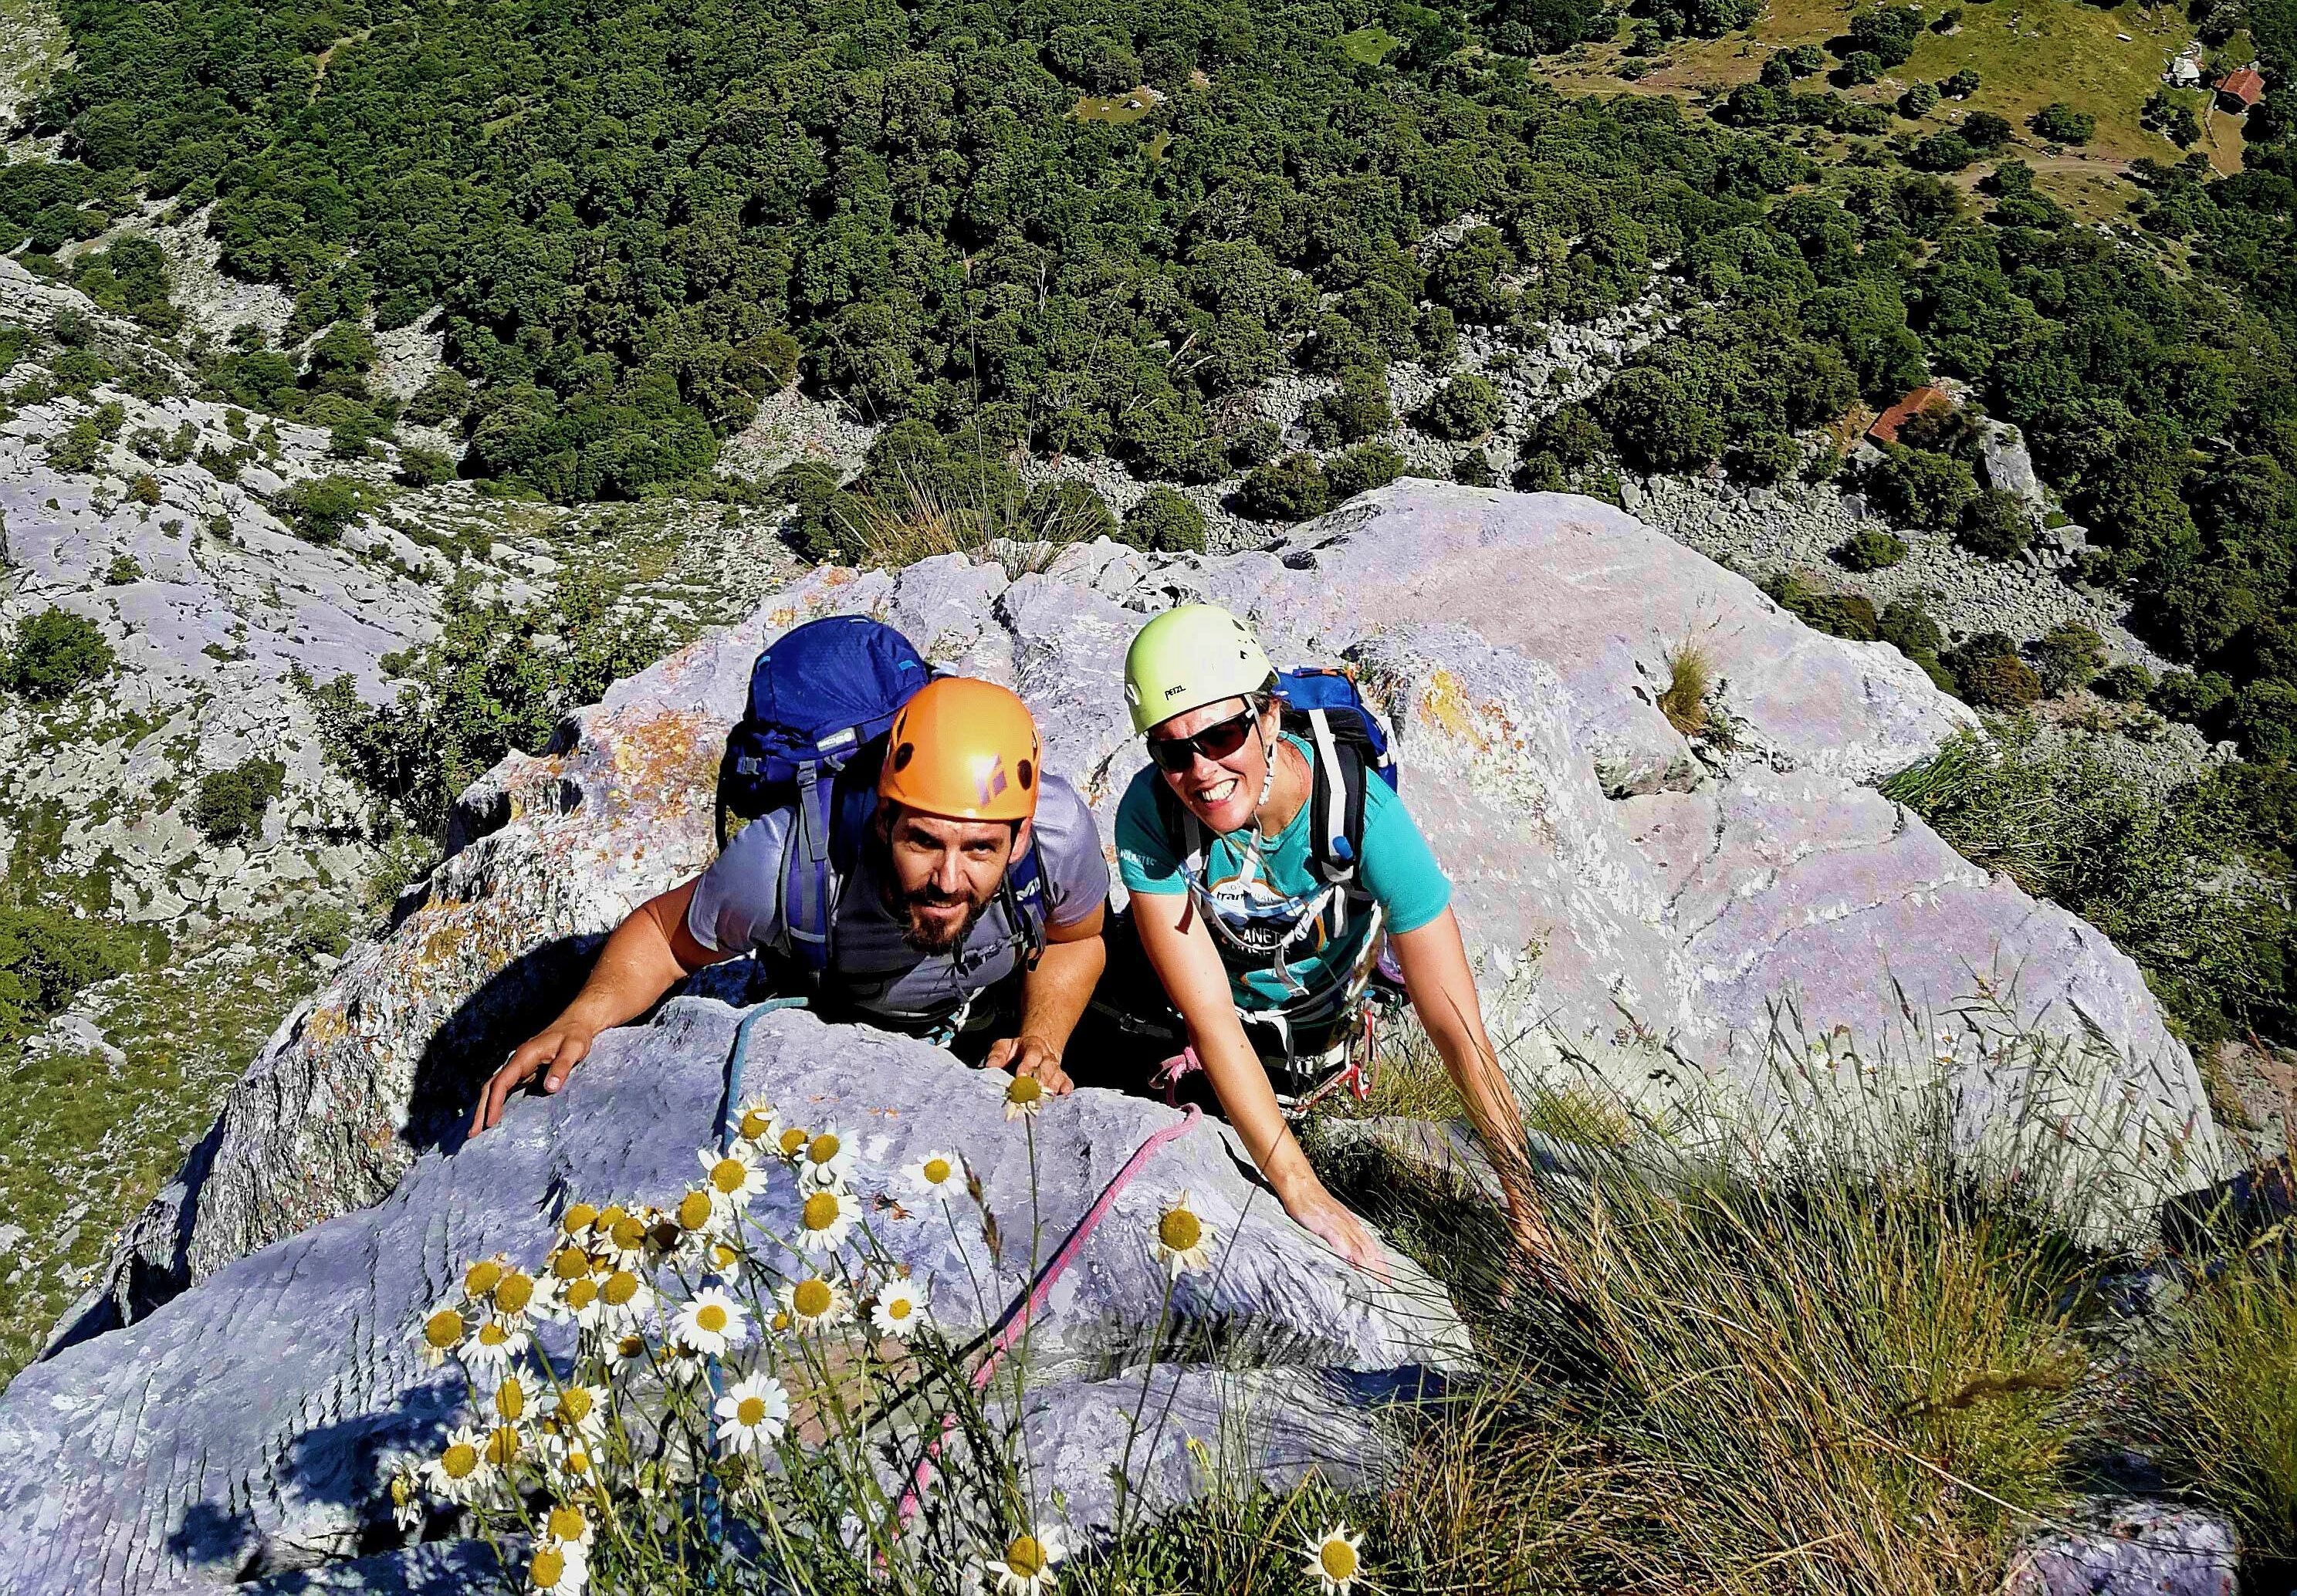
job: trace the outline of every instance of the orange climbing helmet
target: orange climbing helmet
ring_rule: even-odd
[[[990,821],[1019,821],[1034,817],[1041,770],[1041,743],[1033,718],[1025,703],[1009,688],[978,679],[947,677],[930,681],[910,699],[893,721],[878,786],[880,796],[927,814],[953,819]]]

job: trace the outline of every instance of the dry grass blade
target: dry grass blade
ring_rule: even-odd
[[[1702,646],[1687,639],[1673,647],[1664,657],[1669,672],[1668,683],[1657,700],[1658,706],[1671,726],[1686,736],[1699,736],[1708,730],[1710,719],[1709,697],[1714,685],[1713,663]]]

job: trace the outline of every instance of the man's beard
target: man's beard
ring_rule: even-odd
[[[987,909],[987,901],[974,902],[960,896],[945,896],[931,888],[907,893],[902,901],[902,941],[911,950],[933,956],[951,953],[964,944]],[[948,907],[964,902],[968,910],[960,921],[945,931],[929,931],[921,924],[916,912],[917,909]]]

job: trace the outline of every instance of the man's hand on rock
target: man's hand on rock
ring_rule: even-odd
[[[488,1082],[475,1111],[469,1133],[473,1137],[499,1123],[509,1097],[540,1070],[542,1092],[552,1095],[561,1090],[573,1067],[587,1056],[595,1040],[596,1031],[561,1021],[518,1047]]]
[[[984,1067],[1006,1070],[1036,1078],[1050,1096],[1062,1096],[1074,1090],[1074,1082],[1063,1069],[1060,1051],[1040,1038],[1025,1035],[1000,1040],[992,1043],[984,1060]]]

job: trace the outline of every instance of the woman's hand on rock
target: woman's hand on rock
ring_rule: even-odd
[[[541,1091],[552,1095],[560,1090],[574,1066],[587,1056],[595,1040],[596,1031],[562,1020],[518,1047],[488,1082],[473,1115],[469,1133],[473,1137],[499,1123],[509,1096],[541,1071]]]
[[[1367,1225],[1317,1182],[1310,1180],[1288,1192],[1280,1193],[1288,1213],[1297,1223],[1327,1243],[1350,1263],[1387,1282],[1390,1279],[1384,1250]]]

